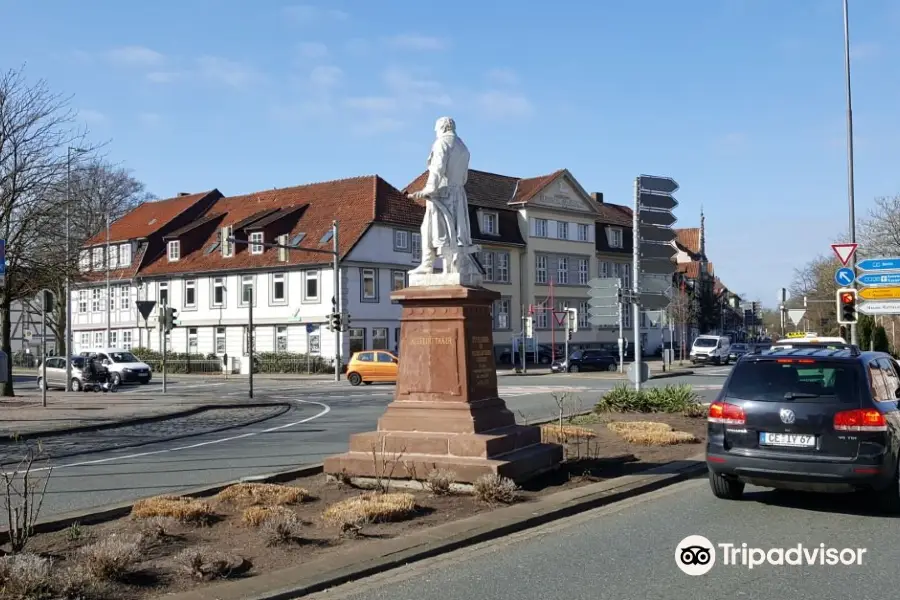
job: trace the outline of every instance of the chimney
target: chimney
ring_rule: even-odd
[[[180,197],[188,196],[192,194],[188,192],[179,192],[178,195]]]
[[[591,197],[595,202],[599,204],[603,204],[603,193],[596,192],[592,193],[591,192]]]

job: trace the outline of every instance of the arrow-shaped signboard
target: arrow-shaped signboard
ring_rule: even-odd
[[[857,308],[858,311],[864,314],[871,315],[893,315],[900,314],[900,301],[873,301],[860,303]]]
[[[858,276],[857,281],[861,284],[868,286],[884,286],[889,285],[893,286],[900,285],[900,273],[876,274],[878,273],[868,273]]]
[[[638,179],[640,190],[648,192],[656,192],[663,195],[668,195],[677,191],[680,187],[675,180],[668,177],[641,175]]]
[[[900,258],[881,258],[879,259],[866,259],[862,260],[857,263],[857,269],[864,271],[891,271],[900,270]]]
[[[669,243],[673,242],[676,238],[676,233],[671,229],[667,227],[656,227],[644,224],[640,225],[640,237],[642,242]]]
[[[641,260],[650,259],[663,259],[672,262],[677,252],[676,248],[670,244],[645,244],[641,246],[640,251]]]
[[[642,209],[639,214],[640,223],[647,225],[652,225],[660,227],[670,227],[678,221],[673,214],[668,211]]]

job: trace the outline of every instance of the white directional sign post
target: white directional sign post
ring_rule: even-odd
[[[900,300],[895,300],[893,301],[875,301],[863,302],[857,305],[858,312],[868,315],[893,315],[900,314]]]
[[[635,356],[632,377],[636,390],[640,390],[640,384],[649,377],[649,369],[641,363],[641,342],[640,337],[641,311],[660,311],[666,309],[672,296],[672,278],[675,271],[674,257],[677,252],[673,244],[677,236],[672,228],[677,220],[672,212],[679,204],[672,194],[680,188],[676,181],[668,177],[641,175],[635,181],[633,219],[633,295],[635,299],[633,319]],[[659,315],[653,316],[659,322]]]
[[[589,281],[589,297],[590,316],[588,320],[591,324],[600,327],[613,327],[618,325],[619,337],[619,371],[622,372],[624,368],[623,320],[625,308],[631,297],[630,291],[623,289],[621,279],[617,278],[596,278]]]

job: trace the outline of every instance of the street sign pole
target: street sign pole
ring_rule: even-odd
[[[41,372],[42,382],[41,391],[42,407],[47,408],[47,376],[46,369],[47,327],[47,314],[48,310],[47,301],[47,293],[42,290],[41,295],[42,329],[41,350],[42,374]]]
[[[618,311],[618,338],[619,360],[619,372],[624,374],[624,312],[625,308],[624,301],[624,296],[620,279],[618,285],[619,289],[617,305]]]
[[[641,183],[640,178],[636,178],[634,186],[633,232],[633,272],[632,279],[634,300],[633,307],[634,357],[634,377],[635,391],[641,391],[641,357],[640,320],[641,303],[639,302],[640,294],[640,256],[641,238],[640,233]]]
[[[167,393],[167,344],[166,319],[167,304],[163,304],[160,306],[159,323],[161,334],[162,367],[162,392],[163,394]]]

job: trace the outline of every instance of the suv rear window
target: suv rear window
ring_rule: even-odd
[[[725,397],[754,401],[781,402],[795,400],[803,402],[813,402],[819,400],[830,403],[858,404],[859,376],[858,364],[852,363],[806,359],[769,359],[763,360],[740,361],[735,367],[725,392]]]

